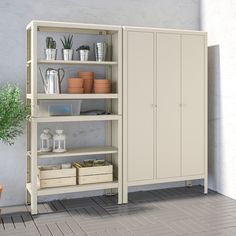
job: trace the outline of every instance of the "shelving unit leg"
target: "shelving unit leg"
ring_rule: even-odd
[[[37,123],[32,117],[31,128],[31,214],[37,214]]]

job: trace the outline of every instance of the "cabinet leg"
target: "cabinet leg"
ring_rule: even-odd
[[[208,194],[208,180],[206,177],[204,180],[204,194]]]
[[[192,180],[187,180],[185,183],[186,187],[192,187]]]
[[[124,185],[123,190],[123,204],[127,204],[128,202],[128,187]]]

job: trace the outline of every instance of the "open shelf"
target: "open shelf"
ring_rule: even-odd
[[[60,187],[47,188],[39,189],[37,191],[38,196],[44,196],[48,195],[61,194],[77,192],[90,191],[97,190],[110,189],[114,188],[118,188],[118,183],[116,180],[112,182],[100,183],[93,184],[79,185],[70,186]],[[29,193],[31,194],[31,183],[27,183],[26,186]]]
[[[116,99],[118,98],[118,94],[114,93],[104,94],[92,94],[94,93],[86,94],[46,94],[40,93],[38,94],[37,95],[37,99],[42,100],[65,100],[82,99]],[[27,94],[27,99],[32,99],[32,95],[31,94]]]
[[[68,149],[67,152],[62,153],[46,152],[38,152],[38,158],[52,158],[65,157],[82,156],[91,155],[110,154],[114,154],[118,152],[118,149],[115,147],[89,147],[87,148],[80,148]]]
[[[73,60],[69,61],[61,60],[49,60],[39,59],[38,62],[38,64],[47,64],[70,65],[116,65],[119,63],[115,61],[85,61]],[[26,64],[30,64],[31,62],[31,60],[30,60],[26,62],[28,63]]]
[[[86,121],[102,121],[117,120],[121,119],[121,116],[119,115],[80,115],[78,116],[56,116],[38,117],[32,117],[32,119],[36,119],[38,123],[39,122],[69,122]]]

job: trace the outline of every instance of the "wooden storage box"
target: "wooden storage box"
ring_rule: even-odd
[[[85,167],[77,168],[77,180],[78,184],[88,184],[97,183],[108,182],[112,182],[113,180],[113,166],[110,164],[103,166]]]
[[[38,178],[38,184],[40,188],[57,187],[65,186],[76,185],[76,168],[73,167],[69,169],[44,169],[43,167],[39,167]]]

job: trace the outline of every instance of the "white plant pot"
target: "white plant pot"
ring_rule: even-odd
[[[62,56],[63,60],[68,61],[73,60],[73,56],[74,50],[72,49],[62,49]]]
[[[89,51],[90,50],[79,50],[79,55],[80,61],[88,61]]]
[[[48,60],[56,60],[57,54],[57,49],[45,49],[45,59]]]

